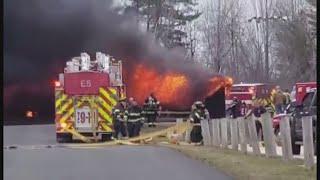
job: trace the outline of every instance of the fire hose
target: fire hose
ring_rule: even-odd
[[[65,146],[74,148],[79,147],[87,147],[101,147],[113,145],[122,145],[120,144],[127,145],[137,145],[142,142],[147,142],[152,140],[152,138],[156,137],[170,133],[182,134],[192,127],[191,123],[187,121],[188,122],[182,122],[175,125],[162,130],[157,131],[144,134],[140,135],[141,136],[131,138],[124,140],[115,140],[107,142],[99,143],[91,143],[92,141],[88,138],[84,136],[79,133],[74,129],[70,129],[64,128],[65,130],[66,131],[72,134],[77,137],[84,142],[89,143],[87,144],[73,144],[67,145]]]

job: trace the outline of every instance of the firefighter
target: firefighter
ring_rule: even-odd
[[[126,109],[127,103],[126,105],[125,98],[122,99],[120,99],[120,100],[116,106],[112,109],[112,115],[114,123],[114,138],[117,139],[118,139],[119,132],[123,138],[127,138],[127,134],[126,123],[128,115],[128,111]]]
[[[233,101],[231,105],[228,109],[229,112],[230,110],[232,118],[236,118],[240,116],[241,114],[241,103],[240,99],[239,101],[237,97],[233,97]]]
[[[241,107],[241,116],[244,117],[246,115],[247,111],[247,106],[245,102],[242,102]]]
[[[148,127],[155,127],[155,123],[158,113],[159,105],[160,103],[156,98],[154,94],[155,93],[151,93],[149,97],[145,100],[144,107],[144,113],[148,123]]]
[[[191,131],[190,135],[190,139],[192,143],[201,144],[203,144],[203,139],[201,129],[200,121],[207,118],[208,114],[208,112],[204,105],[201,101],[196,101],[192,106],[192,108],[190,116],[190,120],[194,125]]]
[[[283,94],[284,96],[284,109],[285,109],[287,105],[291,103],[290,94],[288,89],[286,89]]]
[[[256,118],[260,118],[263,113],[267,112],[267,109],[256,101],[254,101],[253,104],[252,108],[250,109],[244,117],[244,119],[246,119],[251,115],[253,114],[255,117]]]
[[[285,97],[283,94],[283,93],[280,88],[280,86],[276,86],[276,92],[274,96],[274,101],[276,112],[276,114],[279,114],[283,112],[283,108],[284,104],[283,105],[283,100]]]
[[[135,137],[140,135],[141,125],[142,127],[142,123],[141,121],[143,120],[142,113],[141,115],[142,110],[138,105],[138,103],[132,98],[130,98],[129,105],[130,103],[128,110],[128,120],[127,125],[129,137]]]
[[[258,136],[262,136],[258,138],[262,138],[259,140],[263,140],[262,126],[261,123],[261,115],[265,113],[270,113],[270,109],[269,105],[267,105],[265,106],[254,100],[252,108],[250,109],[244,117],[244,119],[246,119],[253,114],[255,121],[256,128],[257,134]]]

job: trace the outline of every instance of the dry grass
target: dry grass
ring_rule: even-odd
[[[279,179],[288,180],[286,179],[295,180],[299,180],[316,179],[316,168],[308,170],[303,167],[303,160],[294,160],[287,163],[283,162],[280,158],[267,158],[263,156],[245,155],[238,152],[232,150],[209,147],[200,146],[182,145],[164,144],[159,142],[169,141],[165,136],[155,138],[149,143],[154,144],[159,144],[159,145],[175,149],[183,153],[192,158],[200,160],[236,178],[237,179],[248,179],[253,180],[257,179],[266,180],[275,180]],[[145,127],[142,129],[142,133],[146,133],[155,131],[160,130],[166,128],[171,125],[160,125],[154,128]]]
[[[231,150],[200,146],[187,146],[163,145],[168,147],[173,148],[195,159],[198,159],[205,162],[210,165],[238,179],[260,179],[264,180],[271,179],[269,180],[284,179],[297,180],[316,179],[316,168],[310,170],[306,170],[303,166],[303,162],[300,160],[295,160],[288,163],[283,162],[280,158],[267,158],[263,156],[245,155],[235,151]]]

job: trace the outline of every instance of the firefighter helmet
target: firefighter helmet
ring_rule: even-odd
[[[200,101],[196,101],[194,104],[196,108],[204,108],[204,104]]]

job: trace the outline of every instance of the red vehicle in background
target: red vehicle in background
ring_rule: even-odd
[[[239,84],[235,84],[231,87],[230,92],[226,92],[226,108],[230,107],[231,104],[234,97],[237,97],[241,102],[245,102],[249,109],[252,105],[253,99],[256,99],[262,103],[267,103],[265,102],[270,101],[271,93],[275,86],[270,84],[256,83],[249,83],[243,84],[245,83],[241,83]]]
[[[280,127],[280,120],[285,116],[291,116],[294,111],[296,106],[301,105],[303,99],[306,94],[312,89],[317,88],[317,86],[316,82],[304,82],[302,83],[296,83],[293,87],[291,94],[291,102],[285,109],[284,113],[278,114],[273,117],[272,121],[273,123],[274,133],[277,137],[279,135]]]
[[[310,89],[315,88],[317,87],[317,83],[315,82],[299,82],[301,83],[296,83],[293,87],[291,94],[291,101],[296,102],[297,105],[300,105],[302,102],[302,100],[305,95]]]
[[[258,83],[248,83],[248,84],[241,83],[239,84],[234,84],[229,91],[226,92],[226,107],[228,110],[232,103],[234,97],[235,97],[243,103],[243,101],[246,105],[247,110],[251,108],[254,100],[255,101],[256,101],[263,105],[266,105],[271,104],[272,107],[272,92],[275,88],[275,86],[270,84]],[[261,140],[263,139],[262,128],[262,123],[260,122],[260,118],[255,121],[258,138]]]

